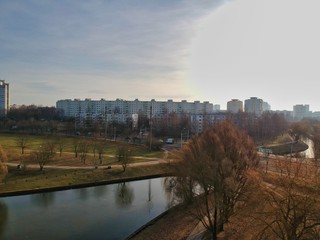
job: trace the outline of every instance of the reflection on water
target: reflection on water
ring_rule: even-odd
[[[80,239],[123,239],[137,229],[163,212],[173,205],[174,201],[172,196],[173,192],[169,185],[161,178],[147,180],[130,182],[62,191],[20,196],[0,198],[0,239],[30,239],[34,240],[43,239]]]
[[[8,209],[6,205],[2,202],[0,202],[0,239],[2,239],[1,236],[2,236],[4,231],[6,227],[8,216]]]
[[[94,188],[94,196],[99,199],[99,198],[103,198],[107,193],[107,187],[105,186],[102,186]]]
[[[87,200],[88,196],[87,188],[80,188],[79,191],[79,196],[81,200]]]
[[[151,180],[148,180],[148,195],[146,205],[147,209],[149,213],[152,211],[153,206],[152,197],[153,197],[152,194]]]
[[[134,190],[130,187],[129,183],[123,182],[124,183],[119,183],[117,188],[116,201],[117,205],[123,208],[131,207],[129,206],[132,204],[134,197]]]
[[[167,178],[163,178],[162,183],[165,195],[167,199],[168,206],[166,207],[170,208],[175,205],[176,205],[177,197],[176,197],[174,189],[175,185],[175,177],[165,177]]]
[[[31,195],[32,203],[36,205],[36,206],[40,206],[46,208],[52,205],[54,202],[55,195],[54,192],[50,192],[46,193],[43,193]]]

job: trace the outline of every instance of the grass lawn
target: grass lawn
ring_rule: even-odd
[[[104,140],[92,138],[73,137],[65,136],[55,136],[33,135],[27,135],[27,142],[24,155],[28,156],[32,151],[36,151],[43,143],[49,139],[51,139],[56,142],[55,146],[55,150],[57,153],[53,161],[49,164],[64,165],[73,165],[78,166],[81,164],[79,159],[75,159],[74,146],[76,141],[88,141],[90,146],[88,152],[88,159],[86,165],[94,165],[94,161],[97,161],[98,156],[97,149],[94,158],[94,153],[93,149],[95,144],[103,144],[104,148],[104,157],[103,164],[111,164],[116,161],[115,157],[117,150],[120,146],[126,145],[131,150],[131,154],[133,158],[133,161],[142,161],[143,158],[163,158],[163,151],[150,151],[147,146],[130,144],[125,142]],[[18,143],[18,141],[21,135],[17,134],[6,134],[2,133],[0,136],[0,143],[7,154],[9,162],[20,162],[22,157],[21,148]],[[62,156],[60,157],[58,152],[59,150],[59,146],[58,142],[63,142]],[[31,161],[30,163],[35,163]]]
[[[0,136],[0,143],[7,154],[8,158],[8,162],[20,164],[22,163],[26,165],[26,171],[18,170],[13,167],[9,168],[9,172],[5,180],[5,184],[1,184],[0,192],[10,192],[31,189],[56,187],[73,185],[126,178],[152,175],[172,172],[168,166],[162,164],[155,166],[150,166],[128,167],[125,173],[118,169],[84,169],[78,170],[56,169],[47,169],[44,165],[44,170],[42,171],[28,167],[29,164],[39,164],[34,159],[29,157],[32,152],[36,150],[45,141],[49,138],[42,135],[28,135],[27,146],[25,150],[25,154],[21,155],[21,149],[17,143],[20,135],[16,134],[6,134],[2,133]],[[63,142],[64,146],[61,157],[58,151],[58,143],[56,146],[56,153],[53,159],[45,165],[47,165],[93,167],[94,165],[103,166],[119,164],[118,160],[115,155],[119,146],[127,145],[132,154],[131,163],[158,160],[156,159],[162,158],[164,153],[161,151],[150,151],[145,145],[135,145],[117,141],[118,142],[101,140],[90,138],[85,138],[90,144],[99,143],[104,145],[104,151],[102,163],[99,161],[97,151],[94,155],[92,146],[89,149],[85,163],[81,162],[79,155],[76,159],[73,149],[74,142],[85,140],[82,138],[64,136],[55,139]]]

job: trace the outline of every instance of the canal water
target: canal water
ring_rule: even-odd
[[[19,239],[41,240],[46,239],[69,239],[109,239],[113,240],[125,238],[140,227],[171,207],[176,204],[173,192],[165,178],[156,178],[153,179],[100,186],[53,192],[0,198],[0,239],[6,239],[10,240]]]

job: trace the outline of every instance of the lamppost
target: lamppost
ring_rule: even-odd
[[[107,140],[107,134],[108,120],[107,111],[107,107],[105,107],[105,120],[104,118],[105,124],[105,140]]]
[[[150,106],[150,151],[152,148],[152,106]]]
[[[183,141],[183,133],[186,129],[187,131],[187,137],[186,138],[188,141],[189,137],[189,129],[183,128],[181,131],[181,146],[180,146],[182,149]]]

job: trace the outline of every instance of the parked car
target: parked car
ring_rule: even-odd
[[[173,138],[169,138],[166,140],[166,144],[174,144],[174,139]]]

